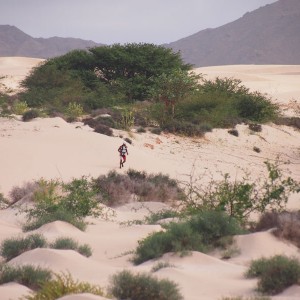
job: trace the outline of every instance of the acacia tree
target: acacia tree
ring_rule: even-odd
[[[157,77],[153,78],[154,85],[151,91],[152,97],[160,101],[164,102],[165,106],[165,112],[170,112],[173,119],[175,112],[175,104],[197,90],[198,90],[199,86],[199,81],[202,77],[202,75],[198,75],[193,72],[190,72],[178,69],[168,74],[164,73]]]
[[[97,47],[89,50],[93,55],[95,69],[99,79],[106,83],[117,85],[123,89],[129,100],[143,100],[147,99],[153,82],[148,79],[157,77],[164,73],[170,73],[178,69],[185,71],[190,70],[192,66],[183,62],[179,53],[175,53],[170,49],[164,47],[151,44],[140,44],[133,43],[124,45],[116,44],[109,46]]]

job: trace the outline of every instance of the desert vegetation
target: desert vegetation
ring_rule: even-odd
[[[258,291],[263,293],[272,295],[277,294],[281,292],[288,287],[299,282],[300,276],[300,263],[297,259],[284,256],[280,255],[277,255],[270,258],[262,258],[257,260],[253,260],[245,276],[249,278],[259,277],[258,286]]]
[[[266,95],[256,92],[250,92],[238,79],[230,78],[217,78],[213,80],[205,79],[203,75],[197,75],[192,71],[192,66],[184,63],[179,54],[163,47],[150,44],[133,44],[121,45],[117,44],[93,48],[87,51],[81,50],[76,50],[59,57],[49,59],[43,64],[35,68],[31,73],[22,83],[24,90],[15,97],[2,95],[0,102],[3,112],[9,112],[23,115],[23,120],[28,121],[38,116],[45,114],[49,116],[61,116],[70,122],[78,120],[85,116],[87,124],[94,128],[97,133],[112,135],[111,128],[130,130],[133,126],[140,127],[148,127],[155,123],[159,126],[154,129],[156,133],[163,131],[190,136],[201,136],[216,127],[231,128],[242,122],[260,123],[277,120],[279,116],[279,107]],[[93,114],[100,110],[109,110],[110,118],[105,119]]]
[[[85,244],[79,246],[78,242],[71,238],[67,237],[61,237],[56,239],[53,243],[49,243],[44,237],[43,235],[39,234],[31,234],[25,237],[18,237],[6,239],[1,243],[0,250],[0,255],[7,261],[12,259],[27,251],[32,250],[38,248],[45,248],[49,247],[55,249],[65,249],[74,250],[87,257],[92,256],[92,251],[89,245]]]
[[[128,271],[123,271],[119,273],[114,275],[111,280],[111,284],[109,290],[112,295],[118,299],[130,299],[143,300],[141,299],[150,300],[155,299],[162,300],[166,300],[170,299],[179,300],[183,298],[176,283],[166,279],[159,280],[151,275],[145,273],[145,274],[140,273],[135,275]]]

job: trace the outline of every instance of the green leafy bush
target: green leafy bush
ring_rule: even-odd
[[[268,259],[264,258],[252,261],[252,262],[246,274],[248,278],[259,277],[258,286],[258,290],[263,293],[274,295],[280,293],[285,289],[294,284],[297,284],[300,278],[300,263],[297,259],[284,256],[280,255],[276,255]]]
[[[45,239],[42,235],[38,234],[31,234],[33,235],[29,235],[26,237],[16,238],[12,238],[4,240],[1,245],[1,256],[5,258],[8,261],[15,257],[16,257],[25,252],[36,248],[43,248],[47,247],[47,243]]]
[[[173,282],[166,279],[159,280],[152,276],[147,274],[140,274],[134,275],[128,271],[122,271],[112,277],[110,286],[109,290],[112,295],[118,299],[146,300],[168,300],[170,299],[175,300],[179,300],[184,299],[180,293],[177,285]]]
[[[57,238],[50,246],[51,248],[58,249],[65,249],[74,250],[83,255],[87,257],[91,256],[92,255],[92,251],[89,245],[85,244],[83,245],[79,245],[78,242],[77,242],[71,238],[65,237],[59,237],[61,238]]]
[[[28,105],[26,101],[16,101],[13,106],[12,109],[13,113],[14,113],[18,115],[22,115],[29,109]]]
[[[185,208],[188,213],[196,213],[199,211],[215,209],[220,210],[227,211],[229,215],[234,217],[244,224],[247,223],[249,216],[252,212],[263,213],[269,209],[279,211],[283,210],[291,193],[299,191],[299,183],[290,177],[285,177],[278,166],[278,162],[273,163],[265,162],[268,174],[266,178],[261,177],[254,181],[249,177],[249,173],[245,172],[242,180],[231,180],[229,174],[225,174],[222,180],[218,181],[211,179],[208,185],[203,188],[201,185],[202,178],[198,178],[194,179],[192,173],[190,179],[186,182],[182,182],[185,192],[184,204]]]
[[[66,221],[80,228],[84,228],[84,217],[89,216],[97,217],[101,215],[102,210],[96,197],[97,192],[94,188],[93,182],[84,176],[79,179],[74,179],[68,183],[61,183],[57,181],[51,181],[39,180],[39,188],[34,194],[34,200],[35,204],[32,208],[25,209],[27,216],[27,223],[25,226],[26,229],[33,228],[37,225],[42,225],[46,222],[52,222],[57,220]],[[62,188],[63,193],[57,191]]]
[[[86,282],[81,282],[74,280],[70,274],[66,274],[62,273],[63,274],[54,274],[53,276],[54,278],[43,283],[38,292],[34,293],[31,295],[25,297],[25,299],[30,300],[43,300],[41,299],[50,300],[54,300],[69,294],[75,294],[88,293],[101,296],[105,296],[102,290],[99,286],[95,286],[90,284]]]
[[[84,111],[82,105],[79,103],[74,102],[70,102],[67,107],[66,109],[66,113],[68,120],[68,121],[72,122],[75,121],[84,114]]]
[[[151,259],[161,257],[164,253],[171,252],[180,252],[184,254],[189,251],[198,251],[205,252],[215,247],[223,246],[221,242],[222,238],[240,233],[243,233],[238,223],[234,219],[229,217],[226,213],[218,211],[204,211],[191,217],[187,221],[176,223],[170,223],[169,225],[165,225],[166,229],[164,232],[156,232],[151,234],[147,237],[140,241],[135,253],[133,261],[136,265]]]
[[[24,285],[31,289],[36,290],[40,288],[43,284],[51,279],[52,274],[50,270],[42,268],[29,265],[17,266],[2,265],[0,268],[0,284],[3,284],[11,282],[16,282],[22,285]]]

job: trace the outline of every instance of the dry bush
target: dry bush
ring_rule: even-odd
[[[300,248],[300,211],[296,212],[289,212],[281,213],[278,218],[279,219],[278,226],[274,232],[273,232],[275,236],[291,241],[294,244],[299,248]]]
[[[183,194],[179,188],[176,181],[169,178],[167,175],[159,174],[154,175],[129,169],[127,174],[119,174],[114,171],[110,172],[106,175],[99,176],[95,181],[95,185],[100,192],[100,201],[105,203],[106,205],[111,206],[121,205],[135,200],[140,201],[151,201],[170,202],[173,200],[177,200],[181,198]]]
[[[10,192],[9,195],[11,199],[11,204],[13,204],[17,202],[26,196],[32,198],[32,197],[39,187],[38,183],[36,182],[27,182],[22,185],[24,186],[14,186]]]
[[[292,212],[280,212],[282,213],[274,212],[267,212],[262,215],[259,220],[254,229],[256,231],[261,231],[270,229],[275,228],[272,233],[279,238],[285,239],[291,242],[300,248],[300,211],[296,211]]]

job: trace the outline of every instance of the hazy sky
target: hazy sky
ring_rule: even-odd
[[[207,28],[215,28],[242,17],[245,13],[274,2],[277,0],[0,0],[0,25],[13,25],[33,37],[42,37],[46,38],[55,36],[64,37],[73,37],[85,39],[105,44],[138,42],[160,44],[173,42]]]

